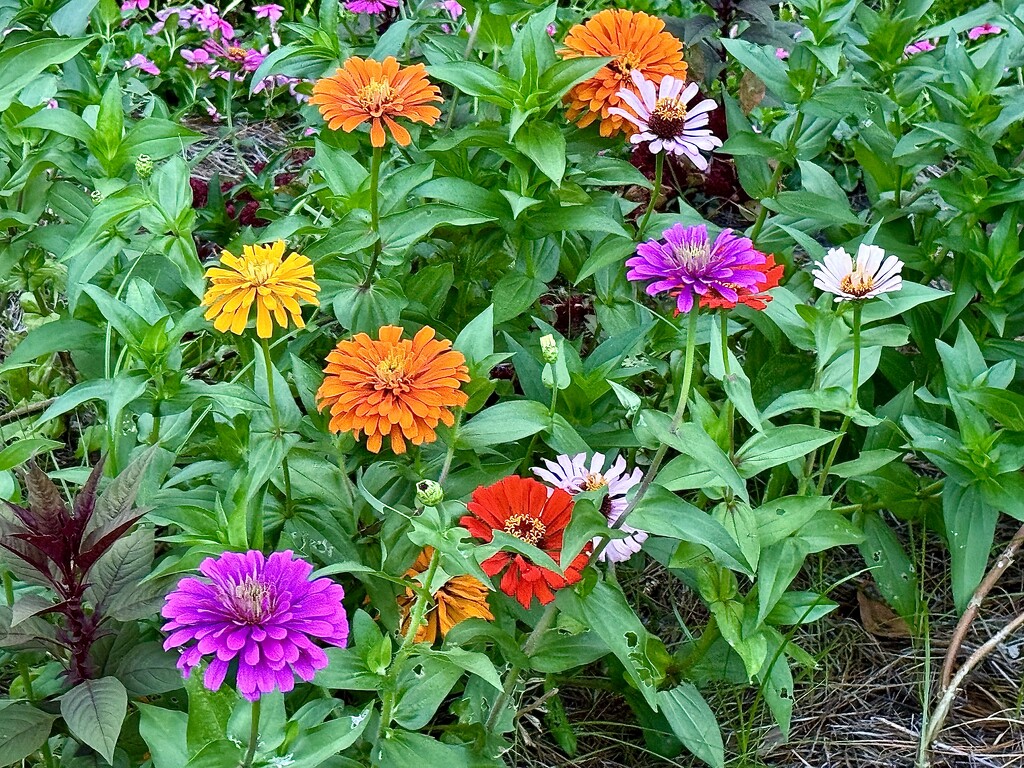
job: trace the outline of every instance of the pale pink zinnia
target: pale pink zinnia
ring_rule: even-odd
[[[643,76],[639,70],[634,69],[631,74],[639,95],[628,88],[619,89],[618,97],[629,109],[611,107],[610,113],[624,118],[635,125],[638,130],[629,139],[634,144],[646,144],[649,151],[655,154],[663,150],[676,155],[685,155],[701,171],[708,169],[708,160],[702,155],[702,151],[710,151],[722,145],[722,141],[706,128],[709,122],[709,112],[717,107],[716,101],[705,99],[691,107],[689,103],[698,93],[698,85],[665,75],[658,87]]]
[[[150,60],[140,52],[124,63],[124,69],[137,68],[143,72],[155,76],[160,74],[160,70],[155,63]]]
[[[930,40],[924,39],[906,46],[904,50],[905,55],[909,57],[920,53],[932,51],[936,49],[935,44]]]
[[[968,38],[973,41],[978,39],[983,36],[987,35],[998,34],[1002,32],[1002,28],[996,25],[987,22],[984,24],[973,28],[968,31]]]
[[[147,10],[150,6],[150,0],[124,0],[120,7],[121,12],[126,12],[132,10]]]
[[[389,8],[396,8],[400,5],[400,0],[349,0],[345,3],[345,7],[350,13],[369,15],[377,15],[382,14]]]
[[[788,51],[784,48],[778,47],[775,51],[775,57],[780,60],[784,60],[788,59],[790,55]]]
[[[581,453],[573,456],[561,455],[554,461],[542,459],[547,468],[531,467],[533,473],[553,488],[559,488],[573,495],[606,487],[607,491],[601,510],[610,525],[614,525],[628,506],[627,493],[640,482],[643,474],[639,467],[627,474],[625,459],[620,456],[614,457],[609,468],[605,471],[606,457],[601,453],[594,453],[588,465],[586,453]],[[625,523],[619,529],[627,536],[621,539],[612,539],[598,557],[601,561],[624,562],[640,550],[648,535],[645,531],[635,529]],[[593,544],[596,548],[602,540],[600,537],[594,539]]]
[[[893,255],[887,256],[883,249],[874,245],[860,244],[856,260],[843,248],[832,248],[826,254],[823,262],[817,264],[813,272],[815,287],[835,295],[835,302],[864,300],[901,290],[903,261]]]

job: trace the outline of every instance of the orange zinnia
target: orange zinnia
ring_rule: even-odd
[[[372,120],[370,132],[372,147],[384,147],[386,137],[384,126],[388,127],[396,141],[404,147],[411,142],[410,133],[393,119],[398,117],[433,125],[441,113],[431,102],[442,102],[439,89],[427,79],[425,67],[421,64],[401,68],[394,57],[388,57],[383,62],[351,56],[333,76],[321,79],[314,84],[310,103],[318,106],[330,129],[350,132],[367,120]]]
[[[584,56],[600,57],[611,56],[617,58],[601,69],[591,78],[573,87],[563,99],[570,105],[566,117],[584,127],[601,118],[600,132],[602,136],[613,136],[623,130],[633,133],[631,124],[623,122],[622,116],[610,114],[609,109],[623,105],[618,93],[622,89],[637,90],[631,75],[632,70],[639,70],[645,79],[658,85],[666,74],[685,81],[687,66],[682,57],[682,42],[664,30],[664,21],[644,13],[618,9],[603,10],[586,22],[573,27],[564,41],[566,48],[559,52],[565,58]]]
[[[402,339],[403,327],[385,326],[379,329],[379,340],[374,340],[364,333],[357,334],[350,340],[341,340],[327,358],[326,377],[317,394],[320,410],[329,407],[331,417],[329,427],[334,432],[352,432],[357,440],[363,432],[367,437],[367,448],[375,453],[380,451],[383,438],[390,436],[392,449],[397,455],[405,452],[407,439],[417,445],[436,440],[435,429],[440,422],[450,426],[455,422],[450,408],[464,406],[469,399],[458,388],[470,379],[464,356],[451,348],[451,342],[435,340],[435,330],[424,326],[412,340]]]
[[[433,594],[435,604],[425,613],[424,622],[415,633],[414,642],[434,643],[440,635],[442,639],[456,625],[469,618],[479,618],[489,621],[494,619],[487,602],[488,588],[476,578],[468,575],[453,576]],[[428,570],[434,549],[428,546],[420,554],[406,573],[404,577],[422,584],[423,574]],[[415,594],[410,588],[397,599],[402,618],[401,629],[403,635],[407,632],[412,606],[415,602]]]
[[[293,251],[285,258],[286,245],[284,241],[277,241],[269,245],[245,245],[241,256],[237,257],[225,250],[221,256],[222,267],[212,267],[205,273],[210,282],[201,304],[208,307],[204,318],[214,321],[214,327],[219,331],[241,334],[247,326],[251,307],[255,302],[257,335],[261,338],[271,338],[274,319],[282,328],[288,328],[289,317],[300,328],[304,327],[299,301],[318,305],[316,293],[320,288],[314,280],[314,269],[309,259]]]
[[[739,303],[759,311],[764,310],[773,297],[767,291],[778,286],[784,271],[784,266],[776,263],[772,255],[767,255],[765,261],[759,265],[751,265],[750,268],[763,273],[763,279],[758,280],[757,285],[751,288],[741,286],[735,288],[738,297],[736,302],[728,300],[712,289],[707,293],[700,297],[699,303],[701,308],[714,309],[732,309]]]

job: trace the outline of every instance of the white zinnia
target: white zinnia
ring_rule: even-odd
[[[893,255],[887,256],[879,246],[860,244],[855,262],[845,248],[833,248],[828,251],[822,263],[818,263],[813,271],[815,287],[835,295],[835,302],[871,299],[885,293],[900,291],[902,287],[901,271],[904,265],[900,259]]]
[[[647,143],[650,152],[656,154],[663,150],[676,155],[686,155],[700,171],[707,170],[709,162],[701,153],[722,146],[722,141],[706,128],[709,122],[709,112],[718,106],[713,99],[704,99],[691,108],[687,103],[698,94],[698,84],[688,84],[672,76],[664,76],[658,88],[636,69],[630,73],[640,95],[629,88],[622,88],[617,95],[632,111],[615,106],[608,111],[622,117],[634,124],[638,130],[629,140],[634,144]]]
[[[614,525],[628,505],[626,497],[629,491],[641,481],[643,474],[639,467],[631,473],[626,473],[626,460],[620,456],[614,458],[608,470],[604,469],[606,458],[603,453],[594,453],[588,466],[586,453],[581,453],[573,456],[561,455],[554,461],[542,459],[547,468],[535,467],[530,468],[536,475],[551,486],[562,489],[572,495],[582,492],[607,487],[607,495],[601,509],[610,525]],[[624,523],[619,529],[628,536],[621,539],[612,539],[598,557],[602,561],[623,562],[641,550],[642,543],[648,538],[647,532],[635,529]],[[594,547],[598,546],[602,539],[594,538]]]

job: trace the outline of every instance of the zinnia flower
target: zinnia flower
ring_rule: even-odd
[[[573,504],[571,495],[560,489],[550,489],[532,478],[509,476],[488,487],[477,487],[467,508],[470,514],[462,517],[460,523],[472,536],[485,542],[493,541],[495,530],[502,531],[544,551],[557,563],[560,559],[564,532],[571,518]],[[489,577],[504,571],[500,584],[501,591],[517,600],[527,610],[535,597],[544,605],[554,600],[554,591],[578,582],[589,557],[590,543],[566,567],[564,577],[554,571],[537,565],[519,553],[499,551],[480,564]]]
[[[205,656],[210,657],[204,677],[205,688],[219,690],[231,665],[237,664],[236,677],[240,693],[251,701],[275,690],[291,691],[296,677],[311,682],[316,671],[327,666],[328,658],[313,640],[344,648],[348,637],[348,623],[342,603],[343,587],[325,578],[308,580],[314,566],[293,556],[292,551],[276,552],[266,558],[259,550],[242,553],[229,552],[203,561],[198,571],[209,580],[192,577],[183,578],[167,597],[161,614],[170,621],[162,628],[169,633],[163,649],[184,647],[177,664],[186,678]]]
[[[140,53],[135,55],[124,64],[124,69],[128,69],[134,67],[139,69],[143,72],[155,76],[160,74],[160,70],[155,63],[150,60],[144,55]]]
[[[268,246],[244,245],[242,257],[236,257],[226,250],[222,252],[221,263],[227,268],[213,267],[205,272],[210,284],[201,305],[209,307],[204,318],[214,321],[214,327],[219,331],[241,334],[248,323],[250,307],[255,303],[257,312],[256,322],[257,334],[260,338],[271,338],[274,319],[283,328],[288,328],[289,315],[299,328],[304,327],[299,301],[318,305],[316,294],[320,287],[314,281],[314,269],[309,259],[293,251],[284,259],[285,241],[278,241]]]
[[[780,60],[785,60],[789,58],[790,54],[785,48],[779,47],[775,51],[775,57]]]
[[[452,349],[449,341],[435,340],[435,330],[425,325],[412,340],[402,339],[403,327],[385,326],[379,329],[379,340],[374,340],[364,333],[357,334],[350,340],[341,340],[327,358],[326,377],[317,394],[319,409],[329,408],[331,417],[329,427],[332,432],[351,432],[357,439],[365,432],[368,450],[379,453],[384,437],[390,437],[392,450],[397,454],[404,453],[406,439],[417,445],[436,440],[435,428],[441,423],[450,426],[455,422],[450,408],[465,406],[469,398],[458,388],[470,379],[463,354]]]
[[[400,5],[400,0],[348,0],[345,4],[345,9],[351,13],[369,15],[378,15],[383,13],[390,8],[396,8]]]
[[[147,10],[150,6],[150,0],[124,0],[119,8],[123,13],[131,10]]]
[[[586,22],[571,28],[564,42],[566,47],[559,54],[566,58],[585,56],[600,57],[611,56],[616,58],[589,79],[573,87],[564,97],[569,106],[566,117],[584,127],[599,119],[601,136],[612,136],[624,129],[623,116],[611,113],[611,109],[622,105],[620,93],[623,88],[634,90],[631,72],[638,71],[654,84],[659,84],[664,76],[672,75],[679,80],[685,80],[687,65],[683,60],[681,42],[664,30],[664,21],[644,13],[618,9],[609,9],[600,12]]]
[[[823,263],[818,263],[813,271],[815,287],[835,295],[835,302],[870,299],[882,294],[901,290],[903,262],[893,254],[887,257],[883,249],[875,245],[860,244],[855,262],[844,248],[832,248],[826,254]]]
[[[266,18],[272,26],[283,17],[284,7],[273,3],[253,6],[253,10],[255,13],[255,19]]]
[[[533,467],[532,471],[545,482],[574,496],[580,492],[593,491],[607,486],[607,493],[600,508],[610,525],[614,525],[628,506],[627,493],[642,480],[643,471],[636,467],[632,473],[626,473],[626,460],[620,456],[614,457],[609,468],[605,471],[606,456],[601,453],[594,453],[588,466],[586,453],[580,453],[573,456],[561,455],[554,461],[542,459],[547,468]],[[648,534],[624,523],[618,529],[628,535],[622,539],[612,539],[598,557],[600,561],[623,562],[639,551]],[[597,548],[602,540],[599,536],[593,540],[592,545]]]
[[[973,28],[968,31],[968,38],[973,41],[976,40],[985,35],[998,34],[1002,32],[1002,28],[996,25],[987,22],[984,24]]]
[[[772,255],[767,255],[764,263],[752,267],[761,273],[756,286],[741,286],[736,289],[737,297],[736,301],[729,300],[723,297],[713,288],[699,298],[699,307],[709,309],[733,309],[738,303],[762,312],[773,297],[766,292],[778,286],[784,271],[784,266],[776,263]]]
[[[905,56],[909,57],[920,53],[932,51],[936,49],[936,47],[929,39],[924,39],[908,45],[904,49]]]
[[[399,145],[406,146],[412,141],[409,132],[394,119],[400,117],[433,126],[441,111],[430,102],[442,102],[439,89],[427,79],[425,67],[421,64],[401,68],[394,57],[388,57],[383,62],[351,56],[334,75],[320,80],[314,84],[311,104],[317,104],[330,129],[350,132],[367,120],[371,121],[371,144],[375,147],[384,147],[386,125]]]
[[[698,92],[698,84],[688,84],[670,75],[663,78],[658,88],[635,69],[631,78],[636,89],[622,88],[617,95],[629,109],[613,107],[608,110],[610,114],[623,117],[639,129],[629,138],[632,144],[646,143],[649,151],[654,154],[664,150],[670,154],[687,156],[699,170],[707,170],[709,161],[700,153],[722,146],[722,141],[706,128],[709,122],[709,112],[718,106],[712,99],[704,99],[691,108],[688,103]]]
[[[637,256],[627,260],[626,265],[631,267],[626,278],[637,281],[653,280],[645,290],[650,296],[666,291],[677,298],[677,310],[685,314],[693,308],[695,298],[713,292],[723,299],[734,302],[739,300],[739,290],[755,288],[764,275],[758,268],[765,262],[765,255],[755,250],[750,240],[725,229],[710,244],[706,225],[688,226],[677,224],[663,232],[664,242],[652,240],[637,245]]]
[[[487,602],[489,588],[471,575],[453,576],[433,593],[434,604],[425,614],[423,623],[418,629],[414,637],[414,642],[434,643],[440,635],[442,639],[456,625],[470,618],[479,618],[489,621],[494,619]],[[425,547],[406,573],[404,577],[422,584],[423,574],[427,571],[434,551],[432,547]],[[399,608],[402,616],[401,631],[403,635],[407,632],[415,597],[413,590],[408,588],[406,593],[398,598]]]

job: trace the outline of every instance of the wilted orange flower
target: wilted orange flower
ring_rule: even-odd
[[[333,76],[321,79],[314,84],[310,103],[318,106],[330,129],[350,132],[367,120],[371,120],[371,142],[374,147],[384,147],[386,137],[384,126],[388,127],[396,141],[404,147],[411,142],[410,133],[393,119],[398,117],[433,125],[441,113],[431,102],[442,102],[439,89],[427,79],[425,67],[421,64],[401,68],[394,57],[388,57],[383,62],[351,56]]]
[[[435,340],[435,331],[429,327],[422,328],[412,340],[402,339],[403,327],[385,326],[379,329],[379,340],[374,340],[364,333],[357,334],[350,340],[341,340],[327,358],[326,377],[317,394],[320,410],[329,407],[331,416],[329,426],[332,432],[352,432],[357,440],[363,432],[367,437],[367,448],[375,453],[380,451],[383,438],[390,436],[392,450],[399,455],[406,450],[406,439],[417,445],[436,440],[435,429],[440,422],[450,426],[455,422],[450,408],[464,406],[469,399],[458,388],[470,379],[464,356],[451,348],[451,342]]]
[[[630,73],[638,69],[646,80],[659,84],[664,76],[671,75],[680,80],[685,80],[687,66],[682,57],[682,42],[664,30],[664,21],[644,13],[618,9],[609,9],[600,12],[583,24],[575,25],[564,40],[566,48],[559,52],[565,58],[584,56],[599,57],[612,56],[617,58],[601,69],[591,78],[573,87],[564,97],[569,106],[566,117],[584,127],[599,119],[601,136],[613,136],[623,130],[633,134],[634,128],[620,116],[610,114],[609,109],[623,105],[617,93],[622,89],[637,90]]]
[[[290,253],[285,260],[285,241],[277,241],[269,245],[246,245],[240,258],[225,250],[220,257],[223,267],[212,267],[205,273],[210,282],[201,304],[208,307],[204,318],[214,321],[214,327],[219,331],[241,334],[248,323],[250,307],[255,303],[257,312],[256,321],[257,333],[260,338],[271,338],[274,319],[282,328],[287,328],[289,315],[298,327],[304,327],[299,301],[318,305],[316,293],[320,288],[314,280],[314,269],[309,259],[295,252]]]
[[[489,621],[494,619],[487,602],[488,588],[476,578],[468,575],[462,575],[451,578],[433,594],[434,604],[425,614],[423,623],[416,632],[414,642],[434,643],[440,635],[442,639],[456,625],[470,618],[479,618]],[[423,575],[428,569],[433,553],[433,547],[425,547],[404,576],[422,584]],[[412,606],[415,601],[415,594],[410,588],[397,599],[402,618],[401,629],[403,635],[407,632]]]

